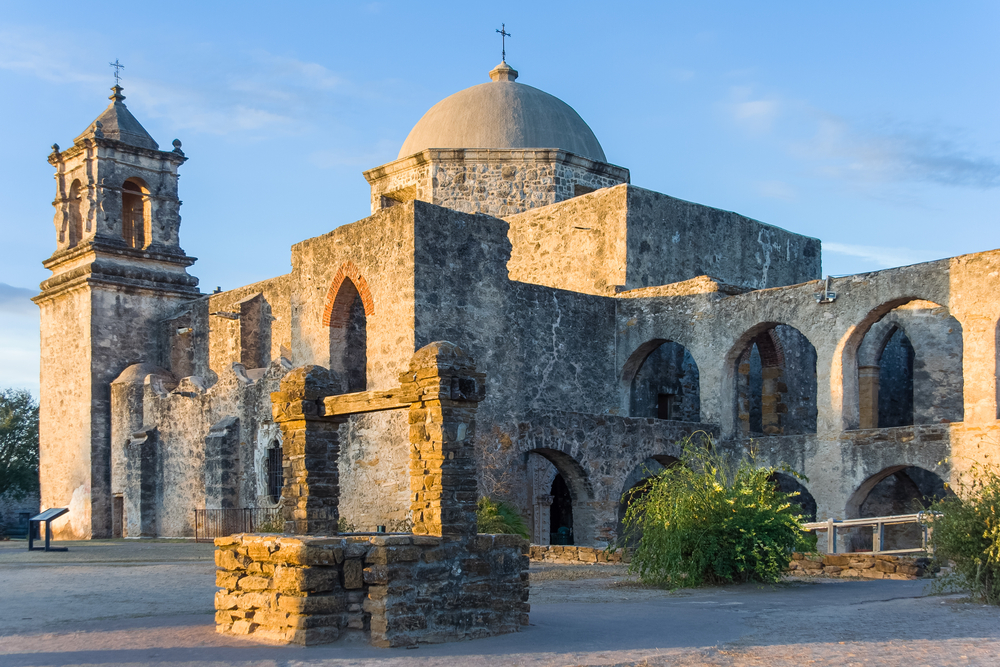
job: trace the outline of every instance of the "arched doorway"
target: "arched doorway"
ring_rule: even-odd
[[[920,467],[899,465],[887,468],[872,476],[862,483],[852,496],[847,507],[848,518],[865,518],[915,513],[928,508],[933,501],[951,494],[940,475]],[[914,548],[920,545],[923,530],[916,524],[885,526],[882,550]],[[872,549],[872,531],[868,528],[852,530],[850,534],[845,536],[850,551],[867,551]]]
[[[531,519],[532,542],[540,544],[560,543],[590,546],[594,543],[596,524],[593,489],[586,471],[571,455],[559,450],[547,448],[529,450],[527,461],[529,471],[532,512]]]
[[[631,356],[624,366],[622,380],[629,385],[629,415],[633,417],[643,417],[677,421],[700,422],[700,379],[698,367],[688,350],[682,344],[662,339],[654,339],[640,346]]]
[[[781,324],[759,326],[736,359],[736,401],[737,423],[744,436],[763,435],[789,435],[815,433],[817,422],[817,355],[814,347],[804,335],[793,327]]]

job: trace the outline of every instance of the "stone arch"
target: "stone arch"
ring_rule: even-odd
[[[82,185],[80,179],[75,179],[71,185],[69,192],[68,213],[68,219],[66,239],[67,247],[72,248],[76,246],[81,242],[84,232],[84,204],[85,202],[82,191]]]
[[[122,237],[126,244],[137,249],[143,249],[149,246],[152,241],[151,203],[149,195],[150,191],[148,185],[139,177],[130,177],[123,182],[121,190],[122,195],[121,206],[122,230]]]
[[[846,518],[864,518],[912,513],[927,508],[932,500],[942,498],[952,493],[947,487],[944,479],[936,472],[920,466],[899,464],[884,468],[863,481],[849,498],[846,508]],[[883,549],[909,548],[919,544],[921,536],[920,528],[914,524],[886,527]],[[843,537],[853,551],[871,550],[872,540],[871,531],[858,529]]]
[[[338,271],[328,292],[323,322],[329,329],[330,368],[346,379],[348,393],[367,390],[367,354],[368,318],[375,313],[370,291],[363,276],[352,262],[347,262]]]
[[[865,337],[873,325],[894,308],[925,297],[909,293],[904,293],[899,296],[885,301],[869,310],[867,314],[845,332],[838,343],[833,355],[833,363],[830,370],[831,388],[831,397],[834,402],[834,408],[840,410],[841,420],[840,427],[845,430],[858,429],[860,422],[860,402],[858,374],[859,368],[859,351]],[[945,302],[946,298],[936,300],[939,304]]]
[[[934,302],[919,298],[895,299],[868,321],[858,340],[854,362],[857,366],[857,428],[876,428],[960,421],[964,420],[963,344],[961,323],[951,315],[947,308]]]
[[[553,481],[553,486],[561,479],[567,488],[571,502],[573,543],[577,545],[590,546],[596,544],[596,528],[595,495],[593,486],[586,470],[573,456],[560,450],[549,448],[532,448],[526,454],[538,454],[554,466],[557,472]],[[542,522],[543,532],[552,533],[550,520]],[[550,528],[546,532],[545,525]]]
[[[626,535],[624,529],[624,522],[625,514],[631,502],[642,495],[649,480],[666,468],[678,463],[679,459],[673,456],[662,454],[650,456],[634,468],[624,480],[618,500],[618,515],[617,533],[618,539],[633,547],[641,536],[640,534]]]
[[[733,370],[734,417],[737,431],[745,435],[783,435],[815,433],[817,428],[817,353],[810,340],[795,327],[777,322],[765,322],[757,325],[743,334],[727,356],[727,363]]]
[[[805,521],[812,522],[817,520],[817,502],[806,486],[798,479],[792,475],[786,473],[776,472],[771,475],[769,479],[773,482],[780,492],[787,493],[795,493],[799,494],[790,500],[799,506],[802,515]]]
[[[697,364],[687,348],[679,343],[665,339],[653,339],[637,347],[623,367],[621,379],[623,387],[629,398],[629,417],[649,417],[677,421],[700,422],[700,374]]]

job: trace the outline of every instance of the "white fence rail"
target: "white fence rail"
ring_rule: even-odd
[[[919,512],[911,514],[854,519],[839,521],[832,519],[822,522],[807,523],[803,525],[803,529],[809,531],[827,531],[827,554],[837,554],[838,530],[868,527],[872,527],[872,554],[909,554],[926,552],[930,550],[930,523],[933,518],[933,512]],[[885,526],[907,524],[915,523],[921,526],[921,546],[912,548],[885,550],[881,548],[885,541]]]

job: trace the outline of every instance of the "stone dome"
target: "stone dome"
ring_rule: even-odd
[[[446,98],[432,107],[412,129],[401,148],[398,157],[403,158],[427,149],[472,148],[520,149],[543,148],[558,148],[598,162],[606,162],[605,153],[593,132],[576,111],[560,99],[533,87],[515,82],[518,73],[503,62],[490,72],[491,81],[465,89]]]

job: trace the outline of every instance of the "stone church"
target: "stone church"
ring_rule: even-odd
[[[225,292],[201,293],[180,239],[178,172],[187,159],[178,140],[164,151],[130,112],[117,85],[106,110],[64,150],[54,145],[56,250],[43,264],[52,272],[35,299],[41,311],[41,506],[71,508],[56,530],[60,538],[192,536],[196,510],[277,507],[285,484],[281,429],[273,422],[270,395],[291,369],[312,364],[330,368],[356,400],[396,387],[415,351],[434,341],[450,341],[472,356],[487,385],[473,432],[481,493],[513,501],[529,522],[533,542],[604,545],[619,533],[623,494],[678,457],[680,439],[701,430],[735,451],[753,447],[765,463],[786,463],[805,478],[777,477],[776,484],[796,491],[807,516],[842,519],[900,513],[936,493],[971,461],[1000,453],[997,392],[1000,250],[823,281],[820,241],[739,215],[632,186],[628,169],[612,164],[586,122],[567,103],[519,81],[517,72],[502,61],[485,81],[436,103],[414,126],[394,161],[363,173],[371,187],[371,216],[355,222],[329,220],[329,233],[292,245],[290,273]],[[356,413],[339,426],[340,519],[344,530],[406,530],[411,526],[407,411]]]

